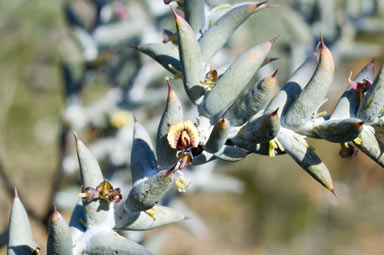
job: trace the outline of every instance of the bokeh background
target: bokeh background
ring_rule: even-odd
[[[235,177],[244,183],[243,192],[235,194],[219,192],[196,191],[183,195],[183,200],[206,224],[207,232],[194,234],[177,224],[148,232],[146,239],[159,234],[165,237],[158,254],[381,254],[384,250],[384,170],[362,153],[350,159],[342,159],[339,155],[340,145],[311,139],[310,143],[330,170],[334,181],[337,198],[312,179],[288,156],[268,157],[252,154],[239,163],[219,163],[215,171]],[[34,237],[45,253],[46,229],[40,220],[51,206],[52,185],[60,160],[60,133],[62,129],[62,116],[66,103],[61,66],[63,59],[71,62],[77,72],[81,56],[64,14],[65,1],[28,0],[0,1],[0,147],[1,177],[0,184],[0,230],[7,229],[12,196],[7,190],[8,185],[16,186],[24,203],[35,214],[31,219]],[[337,61],[335,78],[324,110],[332,111],[337,99],[346,87],[350,71],[356,74],[372,57],[376,57],[376,71],[384,62],[384,1],[292,1],[269,1],[281,7],[266,10],[252,17],[234,33],[227,47],[227,55],[236,56],[251,46],[270,39],[279,34],[280,38],[270,55],[279,58],[266,73],[275,68],[279,69],[279,81],[280,85],[314,47],[321,32],[333,46]],[[96,101],[110,89],[107,78],[96,78],[81,93],[85,103]],[[70,2],[86,24],[95,11],[89,1],[79,0]],[[159,120],[159,113],[149,120],[150,115],[140,114],[144,111],[154,110],[154,106],[146,108],[145,103],[135,116],[148,128]],[[149,23],[153,21],[147,4],[159,5],[160,0],[136,1],[137,6],[142,5]],[[60,183],[60,190],[70,185],[77,176]],[[91,142],[95,135],[89,130],[84,132],[85,140]],[[157,29],[172,28],[171,23],[165,20]],[[164,87],[160,90],[165,99],[166,83],[163,79],[158,81]],[[297,18],[307,25],[303,28],[293,23]],[[73,144],[68,144],[67,152],[72,155],[75,149]],[[325,8],[330,17],[321,17],[321,8]],[[63,215],[70,218],[70,211],[63,210]],[[298,10],[307,15],[291,14]],[[0,252],[5,254],[4,247]]]

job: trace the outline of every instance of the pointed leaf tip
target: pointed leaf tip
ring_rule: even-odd
[[[256,4],[258,5],[256,6],[260,6],[268,2],[269,1],[264,1]]]
[[[179,19],[180,21],[180,17],[181,18],[179,14],[177,14],[176,10],[174,8],[170,7],[175,20],[176,20],[176,24]]]
[[[333,187],[331,190],[330,188],[330,192],[338,199],[338,198],[334,189]]]
[[[278,118],[279,117],[278,114],[279,106],[276,110],[271,113],[270,114],[271,117],[274,118]]]
[[[229,125],[229,121],[225,118],[220,119],[220,122],[219,122],[221,126]]]
[[[74,138],[75,138],[76,150],[79,150],[80,147],[84,145],[85,146],[78,136],[76,132],[73,132]]]
[[[279,35],[276,36],[272,39],[270,40],[271,44],[274,44],[276,40],[281,36]]]
[[[20,197],[18,195],[17,189],[18,188],[14,187],[14,197],[15,199]]]
[[[320,35],[320,39],[321,49],[326,49],[327,48],[324,42],[323,37],[324,36]]]
[[[126,45],[130,48],[134,48],[132,49],[140,50],[140,45]]]
[[[52,214],[51,215],[51,222],[55,223],[60,221],[60,214],[57,210],[55,206],[54,205],[54,210]]]
[[[176,95],[170,84],[169,80],[167,86],[168,84],[168,98],[172,98]]]
[[[255,3],[249,6],[249,11],[252,12],[261,8],[258,7],[260,7],[264,8],[269,7],[267,5],[263,6],[264,4],[268,2],[269,1],[262,1],[264,2],[256,3]]]
[[[373,57],[370,62],[369,64],[370,66],[374,66],[375,62],[375,59],[377,58]]]

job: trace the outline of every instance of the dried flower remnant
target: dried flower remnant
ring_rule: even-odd
[[[278,149],[283,152],[286,150],[284,148],[277,138],[276,136],[275,138],[269,141],[269,149],[268,153],[270,157],[275,157],[276,155],[276,149]]]
[[[122,196],[119,188],[113,189],[113,187],[109,181],[105,180],[97,186],[96,189],[91,187],[86,187],[84,188],[82,193],[79,193],[79,196],[83,198],[84,201],[89,202],[90,202],[96,199],[103,199],[107,201],[108,202],[119,202],[122,198]]]
[[[368,79],[363,79],[362,82],[358,82],[351,80],[352,73],[351,71],[348,81],[349,85],[352,89],[357,90],[364,92],[365,92],[369,89],[372,84],[372,81],[366,80]]]
[[[155,222],[156,218],[156,211],[158,211],[159,210],[157,206],[155,206],[150,209],[144,211],[147,215],[151,217]]]
[[[208,91],[216,84],[218,77],[217,71],[215,70],[210,70],[210,71],[206,73],[204,82],[200,82],[201,84],[206,86],[206,88],[204,88]]]
[[[178,192],[186,192],[187,187],[190,185],[190,181],[188,184],[184,178],[184,174],[180,171],[177,171],[175,175],[175,179],[174,183],[177,188],[178,188]]]
[[[341,143],[341,148],[339,154],[342,158],[349,158],[356,157],[358,153],[357,149],[356,151],[353,145],[349,143]]]
[[[79,196],[83,198],[84,201],[89,202],[90,202],[97,198],[101,194],[95,189],[91,187],[85,187],[83,190],[83,192],[79,193]]]

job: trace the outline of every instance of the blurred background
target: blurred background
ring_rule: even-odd
[[[135,1],[103,1],[79,0],[75,1],[16,0],[0,2],[0,210],[0,230],[6,230],[15,186],[29,212],[34,237],[45,254],[47,214],[52,206],[52,199],[68,220],[79,190],[77,165],[71,133],[74,129],[98,157],[104,171],[113,177],[116,171],[129,181],[130,140],[132,128],[132,113],[154,135],[164,106],[167,91],[165,77],[170,75],[157,63],[128,46],[140,43],[162,42],[164,29],[175,31],[169,9],[161,0]],[[384,173],[381,167],[362,153],[352,158],[342,159],[339,155],[340,145],[312,139],[310,143],[331,171],[337,198],[316,182],[287,155],[272,158],[253,154],[238,163],[219,162],[213,171],[230,179],[229,186],[215,190],[209,187],[193,188],[178,198],[191,212],[191,217],[199,227],[177,224],[150,231],[144,236],[131,238],[155,246],[159,254],[381,254],[384,249]],[[213,66],[228,63],[245,50],[252,46],[281,35],[269,56],[280,58],[261,70],[255,80],[270,74],[277,68],[280,86],[314,48],[321,33],[335,57],[336,75],[324,110],[331,112],[347,85],[350,72],[355,74],[375,56],[376,70],[384,63],[384,0],[301,0],[269,1],[280,6],[267,9],[249,18],[232,36],[224,51],[215,57]],[[124,112],[130,116],[121,119],[115,123],[116,114]],[[180,82],[171,82],[183,98]],[[123,102],[113,98],[116,93],[125,95]],[[212,7],[225,1],[207,1]]]

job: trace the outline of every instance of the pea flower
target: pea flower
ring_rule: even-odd
[[[122,198],[122,196],[119,188],[113,189],[113,187],[109,181],[105,180],[97,186],[96,189],[92,187],[86,187],[84,188],[82,193],[79,193],[79,196],[83,198],[84,201],[89,202],[90,202],[96,199],[103,199],[107,201],[108,203],[111,202],[119,202]]]
[[[175,174],[175,180],[174,182],[177,187],[179,192],[185,192],[190,183],[186,182],[181,171],[185,166],[191,164],[193,159],[193,155],[191,149],[198,147],[199,143],[199,133],[196,126],[194,125],[192,121],[188,120],[183,122],[178,123],[170,128],[167,137],[168,142],[171,148],[178,150],[177,156],[179,160],[175,168],[177,174]]]

